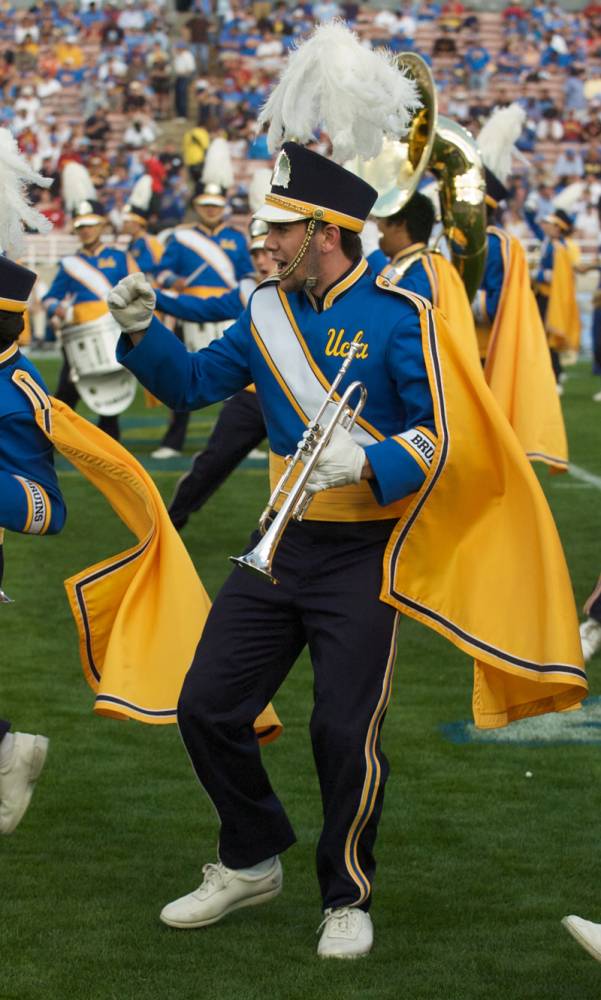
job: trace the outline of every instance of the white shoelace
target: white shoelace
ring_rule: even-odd
[[[224,887],[225,883],[225,877],[228,870],[220,861],[216,863],[208,863],[203,866],[202,870],[204,878],[196,893],[201,898],[207,895],[210,890],[218,890]]]
[[[356,909],[352,907],[346,906],[334,910],[330,909],[324,911],[324,918],[317,930],[317,935],[326,925],[332,926],[335,931],[345,936],[351,936],[354,932],[358,916]]]

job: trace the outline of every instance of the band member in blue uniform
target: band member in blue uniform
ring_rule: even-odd
[[[147,230],[149,214],[149,210],[135,204],[126,204],[123,211],[122,232],[130,237],[128,252],[135,262],[139,270],[146,274],[154,274],[161,261],[164,251],[164,244],[156,237],[148,234]]]
[[[169,506],[169,515],[179,531],[185,526],[191,513],[198,511],[238,465],[264,440],[266,433],[264,419],[254,386],[249,386],[225,402],[204,449],[195,456],[190,471],[179,480]],[[242,314],[257,283],[268,277],[274,271],[271,256],[264,248],[268,228],[266,223],[254,219],[249,230],[251,255],[255,274],[244,279],[235,289],[221,297],[202,299],[182,294],[174,298],[160,291],[157,292],[157,308],[162,312],[200,323],[234,320]]]
[[[117,355],[160,399],[177,408],[204,406],[255,382],[266,421],[274,480],[305,429],[306,417],[334,377],[353,339],[360,342],[352,371],[369,389],[364,419],[352,434],[340,427],[314,473],[317,495],[304,521],[288,526],[273,564],[280,586],[236,569],[217,596],[181,696],[178,719],[190,758],[221,819],[220,863],[208,866],[202,890],[166,906],[161,915],[165,923],[182,928],[205,926],[239,906],[268,900],[281,890],[280,855],[295,839],[289,820],[271,788],[248,724],[256,707],[278,689],[305,644],[309,643],[317,682],[311,733],[324,804],[324,824],[316,856],[325,912],[325,926],[318,951],[324,958],[365,954],[373,943],[369,910],[375,862],[373,853],[388,766],[379,744],[395,648],[397,612],[379,600],[383,554],[403,499],[422,485],[433,450],[433,407],[423,355],[416,298],[393,288],[386,279],[370,275],[358,235],[377,196],[373,188],[338,165],[294,143],[285,143],[276,166],[269,202],[257,215],[271,226],[265,245],[277,265],[277,278],[261,283],[239,321],[206,349],[189,355],[151,314],[155,299],[149,286],[128,278],[110,295],[111,310],[125,332]]]
[[[435,210],[431,198],[417,191],[401,208],[389,215],[381,215],[382,208],[376,205],[374,212],[380,232],[380,249],[391,259],[381,272],[392,284],[422,296],[443,312],[454,329],[462,330],[467,351],[473,351],[476,346],[476,332],[469,299],[462,280],[455,266],[438,251],[429,249],[429,243],[435,221]]]
[[[27,391],[47,390],[37,370],[19,351],[17,340],[24,326],[23,315],[37,275],[0,255],[0,603],[9,601],[2,589],[4,565],[3,541],[4,529],[29,534],[56,534],[64,525],[66,510],[54,468],[52,447],[42,430],[37,426]],[[0,719],[0,834],[11,834],[22,818],[29,804],[35,783],[43,767],[49,741],[43,736],[10,732],[10,722]],[[25,380],[27,389],[21,389],[21,378]]]
[[[526,219],[535,236],[541,241],[540,256],[534,284],[536,298],[542,321],[548,336],[553,368],[558,384],[563,371],[560,356],[561,351],[567,349],[577,349],[579,338],[579,322],[572,263],[566,241],[572,230],[572,223],[566,212],[556,208],[539,223],[532,211],[525,211]]]
[[[192,203],[198,222],[194,227],[182,226],[177,228],[169,242],[156,273],[159,287],[201,299],[224,295],[236,290],[241,280],[253,273],[253,265],[244,235],[237,229],[224,223],[227,202],[225,189],[215,182],[197,184]],[[189,418],[188,412],[174,412],[169,427],[153,457],[161,459],[173,457],[181,452],[185,439]],[[183,336],[182,329],[176,328],[177,336]]]
[[[77,253],[62,259],[50,288],[42,300],[51,319],[76,325],[96,319],[108,312],[106,298],[111,288],[124,276],[139,269],[130,255],[112,245],[103,243],[101,239],[106,223],[106,215],[103,207],[98,201],[84,201],[79,204],[74,214],[73,227],[81,241],[82,247]],[[69,365],[65,358],[60,374],[55,396],[73,408],[77,405],[79,394],[71,378]],[[120,436],[118,416],[99,416],[98,426],[118,441]]]

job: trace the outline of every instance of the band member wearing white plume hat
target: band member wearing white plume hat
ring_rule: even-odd
[[[485,378],[530,460],[543,462],[559,472],[567,469],[567,440],[560,403],[558,399],[545,332],[531,285],[528,266],[523,245],[503,229],[498,220],[500,205],[510,196],[507,187],[518,140],[525,120],[525,112],[519,105],[513,104],[494,113],[482,128],[477,140],[485,166],[487,193],[487,257],[483,280],[474,302],[480,353],[483,360]]]
[[[59,326],[77,325],[96,320],[109,313],[106,299],[111,287],[127,274],[138,270],[137,264],[130,255],[117,247],[102,241],[102,235],[106,225],[106,212],[102,203],[93,198],[78,202],[73,211],[73,228],[82,243],[78,252],[62,257],[50,287],[42,300],[49,316]],[[55,394],[56,398],[75,408],[80,398],[80,394],[71,376],[70,365],[65,354]],[[114,415],[99,415],[98,426],[116,440],[120,438],[119,417]]]
[[[0,282],[0,605],[11,602],[2,589],[4,567],[4,529],[31,534],[53,534],[60,531],[64,523],[66,510],[54,468],[52,447],[37,425],[27,398],[14,383],[15,374],[25,374],[35,390],[45,391],[43,380],[33,365],[19,351],[17,340],[23,328],[23,318],[30,293],[36,280],[35,273],[9,259],[5,254],[19,255],[24,247],[23,224],[34,230],[46,233],[52,226],[29,204],[26,185],[33,184],[48,187],[51,181],[36,174],[21,154],[12,135],[6,129],[0,129]],[[45,762],[48,745],[47,737],[19,732],[13,733],[7,720],[0,719],[0,834],[12,834],[28,809],[34,787]]]
[[[266,437],[265,423],[255,389],[252,385],[233,396],[225,402],[204,448],[194,456],[191,468],[178,482],[169,506],[169,515],[179,531],[185,526],[191,513],[199,511],[206,502],[239,464],[248,456],[263,460],[266,456],[261,452],[252,453]],[[265,248],[268,224],[254,219],[249,226],[250,252],[255,270],[253,275],[246,276],[232,291],[222,296],[203,299],[183,294],[174,298],[161,291],[157,291],[157,309],[180,319],[200,323],[220,323],[224,331],[228,322],[237,319],[247,307],[250,296],[259,283],[271,275],[274,268],[271,256]],[[254,175],[249,188],[249,203],[252,210],[258,210],[263,203],[270,186],[271,171],[260,169]]]
[[[398,612],[412,614],[476,657],[473,709],[478,725],[502,726],[513,718],[569,706],[586,693],[575,609],[570,603],[569,578],[553,524],[536,479],[484,383],[477,358],[469,356],[443,316],[424,299],[370,273],[358,239],[378,192],[336,163],[287,138],[309,139],[320,124],[328,130],[336,157],[376,156],[385,130],[401,134],[415,92],[388,57],[366,51],[342,25],[323,26],[294,53],[271,102],[275,143],[284,141],[265,206],[255,215],[270,224],[266,243],[280,274],[258,286],[246,311],[219,341],[191,355],[152,316],[153,299],[143,278],[131,275],[110,294],[111,309],[123,331],[117,356],[157,396],[175,407],[198,408],[255,383],[266,421],[274,486],[317,410],[326,402],[343,359],[352,359],[339,391],[358,378],[368,393],[365,406],[351,430],[339,424],[305,471],[312,500],[301,521],[288,522],[273,558],[273,572],[280,585],[236,567],[215,600],[180,697],[177,717],[189,757],[220,818],[219,862],[205,866],[202,887],[164,907],[160,919],[182,930],[210,925],[238,907],[267,902],[282,890],[280,855],[296,838],[266,773],[249,722],[283,682],[305,644],[309,647],[315,677],[311,737],[322,797],[323,825],[317,848],[317,872],[325,911],[317,953],[324,958],[352,958],[369,953],[374,938],[370,910],[375,869],[374,851],[388,768],[381,744],[381,731],[391,691]],[[525,545],[537,568],[517,593]],[[543,576],[545,609],[554,604],[540,631],[530,625],[540,608]],[[491,603],[484,580],[494,579],[503,599]],[[521,525],[508,524],[516,503],[528,514]],[[553,557],[557,595],[549,591],[548,554]],[[570,622],[553,631],[559,603]],[[520,656],[508,653],[517,640]]]
[[[158,284],[162,288],[202,299],[226,294],[236,287],[242,279],[253,273],[253,265],[244,234],[224,220],[228,205],[227,192],[234,180],[233,169],[227,140],[217,136],[212,142],[205,159],[202,181],[197,184],[191,202],[198,221],[196,225],[178,227],[168,243],[160,264],[156,271]],[[163,460],[177,456],[183,448],[189,419],[189,413],[175,411],[158,448],[152,453],[152,457]],[[176,335],[193,349],[206,345],[216,335],[215,324],[205,324],[203,328],[193,321],[184,321],[188,325],[176,328]]]

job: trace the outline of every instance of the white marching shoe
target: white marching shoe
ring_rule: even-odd
[[[324,958],[352,959],[366,955],[370,952],[373,944],[373,925],[369,913],[354,907],[345,906],[337,909],[325,909],[324,914],[324,919],[318,930],[323,930],[318,946],[317,953],[319,957]]]
[[[43,768],[47,754],[49,741],[45,736],[17,733],[12,734],[12,749],[6,761],[0,765],[0,834],[9,834],[14,831],[23,817],[30,803],[35,784]]]
[[[588,662],[592,657],[601,647],[601,624],[594,619],[589,617],[586,621],[582,622],[580,626],[580,635],[584,661]]]
[[[167,460],[172,458],[181,457],[181,452],[168,446],[161,446],[150,453],[150,457],[159,460]]]
[[[226,867],[221,862],[203,865],[204,881],[197,890],[166,905],[160,915],[160,919],[169,926],[184,929],[200,928],[215,923],[232,911],[244,907],[258,905],[268,901],[276,896],[281,892],[283,881],[282,866],[277,856],[270,869],[264,874],[253,876]]]
[[[575,915],[570,915],[562,918],[562,924],[574,938],[592,957],[601,963],[601,924],[588,921],[581,918]]]

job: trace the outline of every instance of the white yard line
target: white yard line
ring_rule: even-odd
[[[594,487],[599,490],[601,490],[601,476],[598,476],[580,467],[570,463],[569,466],[569,472],[573,477]]]

